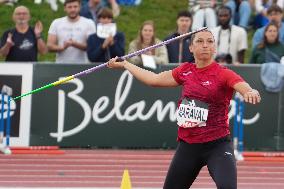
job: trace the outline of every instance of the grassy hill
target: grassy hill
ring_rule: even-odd
[[[176,15],[179,10],[187,9],[188,5],[188,0],[143,0],[141,4],[137,7],[127,6],[121,6],[121,14],[116,20],[119,30],[125,33],[126,39],[126,49],[128,49],[129,42],[135,38],[138,32],[138,30],[142,22],[150,19],[155,21],[156,27],[156,33],[159,39],[163,39],[170,33],[174,31],[176,27]],[[47,3],[43,3],[40,5],[33,4],[34,0],[19,0],[19,3],[16,5],[25,5],[30,9],[32,17],[31,22],[32,26],[38,20],[42,20],[44,27],[44,38],[47,39],[47,33],[50,25],[52,21],[56,18],[64,16],[63,5],[59,3],[60,5],[59,9],[56,13],[52,11]],[[9,28],[14,27],[14,24],[11,17],[14,9],[14,7],[3,5],[0,8],[1,17],[0,22],[0,34],[2,35],[5,30]],[[49,53],[46,55],[38,57],[40,61],[54,61],[55,57],[55,53]],[[250,52],[246,52],[246,60],[247,60]],[[249,39],[251,39],[251,34],[249,34]]]

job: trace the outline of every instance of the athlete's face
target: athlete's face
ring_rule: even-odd
[[[215,41],[213,36],[211,32],[207,31],[204,31],[196,33],[191,45],[190,44],[189,50],[190,48],[190,52],[192,52],[196,60],[208,60],[208,61],[212,59],[216,50]]]
[[[76,19],[79,15],[80,9],[80,5],[78,1],[74,1],[76,2],[71,2],[65,5],[64,9],[68,17],[68,18],[72,19]]]

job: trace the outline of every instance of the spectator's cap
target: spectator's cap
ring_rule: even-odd
[[[113,19],[113,13],[111,9],[107,8],[103,8],[99,11],[98,15],[98,19],[103,18],[109,18]]]
[[[283,10],[277,5],[271,5],[267,10],[267,14],[269,15],[274,12],[277,12],[282,14],[283,12]]]
[[[178,11],[177,18],[178,19],[181,17],[187,17],[192,18],[192,14],[188,11],[187,10],[183,10],[179,12]]]
[[[64,2],[64,6],[65,6],[69,3],[78,2],[81,6],[81,0],[65,0]]]

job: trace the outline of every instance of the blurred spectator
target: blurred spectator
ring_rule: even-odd
[[[58,7],[57,0],[45,0],[49,5],[50,3],[50,7],[53,11],[57,11],[58,9]],[[34,3],[37,4],[41,4],[42,2],[42,0],[34,0]],[[64,4],[65,0],[58,0],[63,4]]]
[[[97,22],[97,17],[99,13],[103,7],[102,8],[101,0],[89,0],[89,2],[82,6],[81,10],[80,11],[80,15],[87,18],[92,19],[96,24]]]
[[[30,16],[30,12],[28,8],[23,6],[20,6],[14,9],[13,16],[13,20],[15,23],[15,28],[10,29],[5,31],[1,39],[0,48],[0,54],[5,57],[6,57],[6,61],[25,61],[34,62],[38,60],[37,58],[38,52],[44,55],[47,51],[46,44],[42,38],[41,34],[43,30],[43,27],[40,21],[37,22],[34,28],[29,26]]]
[[[172,42],[166,45],[168,54],[169,62],[172,63],[192,62],[194,62],[194,58],[192,54],[189,52],[190,36]],[[170,40],[168,39],[174,38],[180,35],[187,33],[191,31],[192,17],[192,15],[188,12],[190,11],[180,11],[177,16],[177,21],[176,19],[177,27],[177,31],[174,33],[168,36],[165,40]]]
[[[95,27],[94,22],[89,19],[79,16],[80,6],[80,0],[66,0],[64,4],[64,9],[67,15],[67,16],[60,18],[54,20],[51,25],[48,34],[48,49],[53,52],[56,52],[56,63],[87,63],[88,61],[86,52],[87,44],[87,39],[89,35],[95,33]]]
[[[14,4],[15,4],[19,1],[17,0],[0,0],[0,5],[3,4],[9,5],[10,6],[14,6]]]
[[[135,5],[136,6],[140,4],[141,4],[142,0],[117,0],[118,4],[123,5],[131,6]]]
[[[90,1],[88,0],[81,0],[81,7],[82,7]]]
[[[279,28],[278,24],[274,22],[270,22],[267,26],[265,26],[263,41],[261,43],[257,45],[257,47],[253,49],[250,61],[250,63],[262,64],[263,63],[276,62],[280,63],[281,58],[284,56],[284,45],[280,42],[278,38],[279,36]]]
[[[117,0],[101,0],[101,3],[103,7],[107,7],[111,8],[112,12],[113,12],[113,16],[115,17],[119,16],[120,12],[120,8],[117,2],[115,1]]]
[[[118,56],[119,57],[123,56],[125,52],[125,38],[123,33],[121,32],[117,32],[115,23],[113,23],[113,14],[111,10],[107,8],[103,8],[98,17],[98,21],[100,26],[97,27],[98,29],[96,34],[93,34],[89,36],[87,43],[87,53],[88,57],[91,62],[106,62],[111,58]],[[109,31],[113,31],[114,32],[109,32]]]
[[[250,16],[251,14],[251,9],[252,11],[250,4],[247,0],[224,0],[224,4],[229,7],[231,8],[232,14],[231,24],[234,24],[242,27],[246,29],[248,28]]]
[[[149,20],[150,21],[145,21],[140,28],[138,35],[136,39],[130,42],[129,47],[129,53],[131,53],[145,48],[156,44],[161,42],[162,41],[155,37],[155,31],[154,22]],[[152,50],[148,51],[143,54],[148,55],[147,57],[149,57],[153,58],[155,64],[168,64],[168,57],[167,50],[165,46],[161,46],[163,47],[156,48]],[[141,56],[135,56],[129,59],[129,63],[130,62],[134,64],[142,66],[143,64],[143,60],[142,62],[143,55],[139,55]]]
[[[284,1],[282,0],[254,0],[255,2],[255,9],[257,14],[254,22],[256,28],[259,28],[264,26],[269,23],[269,19],[267,17],[267,10],[271,5],[275,4],[278,5],[283,11],[284,5]]]
[[[93,19],[96,24],[97,20],[97,17],[100,12],[102,8],[107,7],[111,8],[111,9],[115,18],[116,17],[120,14],[120,8],[116,1],[114,0],[90,0],[82,4],[82,7],[80,13],[80,15],[90,19]]]
[[[50,4],[50,8],[54,11],[57,11],[58,10],[58,6],[56,0],[46,0],[47,3]],[[42,2],[42,0],[34,0],[34,3],[37,4],[41,4]]]
[[[267,16],[270,22],[276,22],[274,23],[278,24],[279,32],[279,38],[280,42],[284,43],[284,25],[282,22],[283,13],[282,9],[278,6],[277,5],[273,5],[269,7],[267,11]],[[252,47],[255,48],[263,39],[265,27],[264,25],[262,28],[257,29],[253,36],[252,43]]]
[[[7,3],[8,2],[10,1],[8,0],[0,0],[0,5],[3,4]]]
[[[214,36],[217,46],[216,59],[225,59],[227,63],[244,63],[245,52],[248,47],[247,40],[247,34],[244,28],[234,25],[230,25],[230,21],[232,16],[231,9],[226,6],[222,6],[218,9],[217,14],[219,26],[217,27],[212,29],[212,32]],[[228,62],[230,60],[233,62]]]
[[[217,26],[217,20],[215,10],[214,11],[216,4],[216,0],[189,0],[189,10],[193,15],[192,31],[200,28],[204,26],[206,26],[210,29]]]

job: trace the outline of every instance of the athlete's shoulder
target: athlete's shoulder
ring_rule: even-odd
[[[216,68],[221,69],[219,70],[224,71],[229,70],[229,68],[224,65],[220,64],[216,62],[215,61],[216,67]]]
[[[195,63],[187,62],[183,62],[185,63],[181,63],[178,67],[180,67],[182,69],[191,69],[196,67]]]
[[[193,74],[193,70],[195,66],[195,64],[187,62],[183,63],[182,63],[177,67],[172,70],[172,75],[177,82],[177,83],[181,84],[186,80],[187,76],[191,74],[192,72]]]
[[[237,78],[241,78],[236,72],[230,69],[230,68],[223,65],[220,65],[220,70],[218,76],[219,74],[219,78],[221,78],[225,80],[229,80]]]
[[[195,64],[194,63],[184,62],[186,63],[181,63],[180,65],[173,69],[173,71],[175,75],[180,74],[184,72],[191,71],[195,68]]]
[[[229,68],[224,65],[220,64],[216,62],[215,62],[213,67],[212,65],[212,68],[211,73],[216,75],[217,77],[218,78],[222,80],[235,74],[234,73],[230,68]]]

